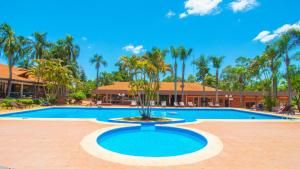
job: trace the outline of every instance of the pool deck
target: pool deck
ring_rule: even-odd
[[[81,140],[87,135],[101,128],[117,126],[123,126],[119,124],[101,123],[93,121],[79,120],[74,121],[66,120],[27,120],[1,119],[0,124],[0,165],[17,169],[33,169],[37,168],[50,169],[64,168],[71,169],[93,169],[97,168],[110,169],[136,169],[156,168],[154,167],[129,166],[102,160],[94,157],[85,152],[80,145]],[[197,129],[211,133],[219,137],[223,143],[224,147],[222,152],[218,155],[214,157],[198,163],[168,167],[160,167],[158,168],[187,169],[195,168],[200,169],[279,169],[297,169],[300,165],[300,121],[255,122],[207,121],[197,123],[181,124],[181,126]]]

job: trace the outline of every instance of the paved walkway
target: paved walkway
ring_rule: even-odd
[[[152,167],[139,167],[127,166],[109,162],[98,159],[86,153],[79,144],[83,137],[98,129],[105,127],[113,126],[113,124],[96,123],[88,121],[47,121],[25,120],[0,120],[0,165],[17,169],[103,169],[117,168],[126,169],[143,169]],[[163,167],[161,168],[198,169],[294,169],[298,169],[300,165],[300,122],[205,122],[196,124],[187,124],[183,126],[197,128],[211,133],[219,137],[222,141],[224,145],[223,151],[217,156],[202,162],[190,165],[171,167]]]

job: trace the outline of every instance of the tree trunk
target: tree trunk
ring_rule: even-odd
[[[273,94],[272,93],[274,103],[275,103],[276,106],[277,102],[277,78],[274,66],[274,61],[272,58],[271,63],[272,78],[272,82]]]
[[[244,107],[243,98],[243,92],[241,88],[240,88],[239,92],[240,96],[240,107],[243,108]]]
[[[288,53],[288,51],[286,51],[286,56],[285,60],[286,64],[286,72],[288,87],[288,105],[291,105],[292,97],[292,91],[291,84],[290,73],[289,69],[290,61]]]
[[[8,64],[9,68],[9,76],[8,81],[7,92],[7,96],[5,97],[10,97],[11,93],[12,83],[11,84],[12,80],[12,65],[10,64],[12,64],[9,58]],[[11,58],[13,57],[9,57]]]
[[[218,78],[219,74],[218,70],[219,71],[217,67],[216,72],[216,103],[219,104],[219,100],[218,93],[219,95],[218,90],[218,83],[219,79]]]
[[[175,72],[174,79],[174,102],[177,102],[177,62],[175,58],[174,71]]]
[[[96,87],[99,87],[99,67],[97,67],[96,78]]]
[[[183,59],[182,66],[182,87],[181,85],[182,91],[182,92],[181,96],[182,94],[181,98],[182,96],[181,101],[184,102],[184,79],[185,67],[185,63]]]
[[[205,87],[205,83],[204,76],[202,76],[203,78],[203,85],[202,83],[203,89],[204,103],[202,106],[206,106],[206,98]],[[201,102],[202,104],[202,101]]]

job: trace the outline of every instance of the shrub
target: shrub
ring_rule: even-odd
[[[17,102],[27,105],[32,105],[34,103],[33,99],[18,99]]]
[[[34,99],[33,102],[35,104],[40,105],[42,102],[42,100],[38,99]]]
[[[74,93],[70,95],[73,99],[77,100],[81,100],[86,99],[86,95],[82,92],[77,92],[75,93]]]
[[[16,99],[7,98],[3,100],[1,106],[5,107],[9,107],[12,106],[13,101],[14,102],[18,102],[17,101]]]
[[[264,98],[264,105],[266,109],[266,110],[271,111],[272,111],[272,109],[275,105],[276,104],[276,100],[273,100],[271,97],[267,96],[265,97]]]

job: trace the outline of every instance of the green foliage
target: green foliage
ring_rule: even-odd
[[[4,107],[10,107],[13,105],[11,104],[18,101],[15,99],[10,98],[6,98],[2,100],[1,106]]]
[[[82,92],[77,92],[72,94],[69,96],[76,100],[81,100],[86,99],[86,95]]]
[[[101,74],[100,72],[99,81],[100,86],[110,85],[114,82],[113,81],[114,78],[112,73],[104,72],[102,72]]]
[[[272,109],[276,104],[276,100],[272,99],[273,98],[269,96],[265,96],[264,99],[263,103],[266,110],[271,111],[272,111]]]
[[[197,79],[194,75],[190,74],[187,79],[186,82],[192,83],[197,82]]]
[[[27,99],[23,98],[25,99],[17,99],[17,102],[20,103],[27,105],[31,105],[35,103],[34,102],[33,99]]]

